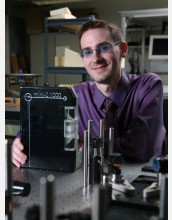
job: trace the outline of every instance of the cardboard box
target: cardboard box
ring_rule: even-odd
[[[62,8],[53,10],[50,11],[50,16],[55,16],[61,14],[71,14],[71,12],[68,7],[66,7]]]
[[[60,47],[60,49],[58,53],[57,52],[55,58],[55,66],[68,67],[84,67],[83,62],[81,58],[78,53],[69,49],[64,47]],[[57,47],[56,49],[56,52],[58,51]]]
[[[64,56],[64,55],[65,51],[64,53],[65,49],[65,48],[70,49],[70,47],[68,46],[60,46],[56,47],[56,56]]]
[[[77,18],[73,15],[69,14],[61,14],[57,15],[48,17],[48,19],[73,19]]]

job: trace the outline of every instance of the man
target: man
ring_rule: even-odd
[[[104,104],[107,97],[116,107],[113,111],[117,113],[118,122],[117,126],[113,125],[109,125],[111,128],[115,126],[114,130],[117,134],[114,139],[114,152],[118,152],[128,159],[140,161],[147,161],[153,156],[157,156],[161,155],[163,143],[165,136],[165,130],[163,122],[163,90],[161,78],[153,73],[146,73],[139,76],[131,74],[126,75],[121,69],[121,59],[126,57],[128,48],[127,43],[122,39],[122,35],[118,27],[105,21],[99,20],[94,20],[84,24],[78,33],[81,51],[80,55],[82,57],[85,68],[93,80],[93,82],[84,82],[79,84],[74,87],[78,96],[79,106],[79,136],[82,141],[83,139],[84,132],[87,128],[89,118],[93,120],[92,133],[93,137],[99,137],[99,125],[100,119],[106,118],[107,111]],[[25,148],[20,141],[20,136],[13,141],[13,163],[18,167],[25,163],[27,156],[21,151]]]

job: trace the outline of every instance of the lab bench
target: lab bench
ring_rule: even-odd
[[[40,204],[40,180],[42,177],[46,177],[50,175],[50,174],[54,176],[53,190],[54,194],[53,197],[54,215],[54,219],[56,219],[55,217],[60,214],[65,213],[81,211],[87,208],[91,207],[91,194],[85,193],[83,189],[83,166],[72,173],[43,170],[23,168],[21,169],[13,167],[13,172],[12,174],[13,180],[18,181],[29,183],[31,184],[31,189],[30,193],[27,197],[17,196],[13,196],[13,220],[25,219],[26,212],[29,207]],[[157,173],[145,172],[142,171],[142,167],[148,163],[129,163],[121,167],[122,174],[130,183],[140,175],[144,175],[155,178],[157,177]]]

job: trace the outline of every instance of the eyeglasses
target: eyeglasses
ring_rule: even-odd
[[[121,41],[118,41],[112,44],[108,43],[104,43],[98,46],[97,48],[93,49],[90,48],[82,50],[79,54],[82,58],[88,58],[92,56],[94,50],[96,50],[96,52],[100,54],[101,53],[105,53],[109,52],[113,45],[119,45],[117,44],[121,43]]]

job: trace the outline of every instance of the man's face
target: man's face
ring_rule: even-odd
[[[107,84],[111,83],[112,79],[114,81],[118,79],[120,75],[121,57],[120,44],[114,45],[113,44],[115,43],[110,34],[107,30],[100,28],[97,29],[89,30],[84,33],[81,38],[80,44],[82,49],[91,49],[93,50],[93,54],[91,56],[87,57],[83,57],[83,59],[84,65],[87,71],[94,80],[95,82],[103,84]],[[105,43],[112,45],[108,51],[104,53],[100,53],[95,50],[96,48]]]

